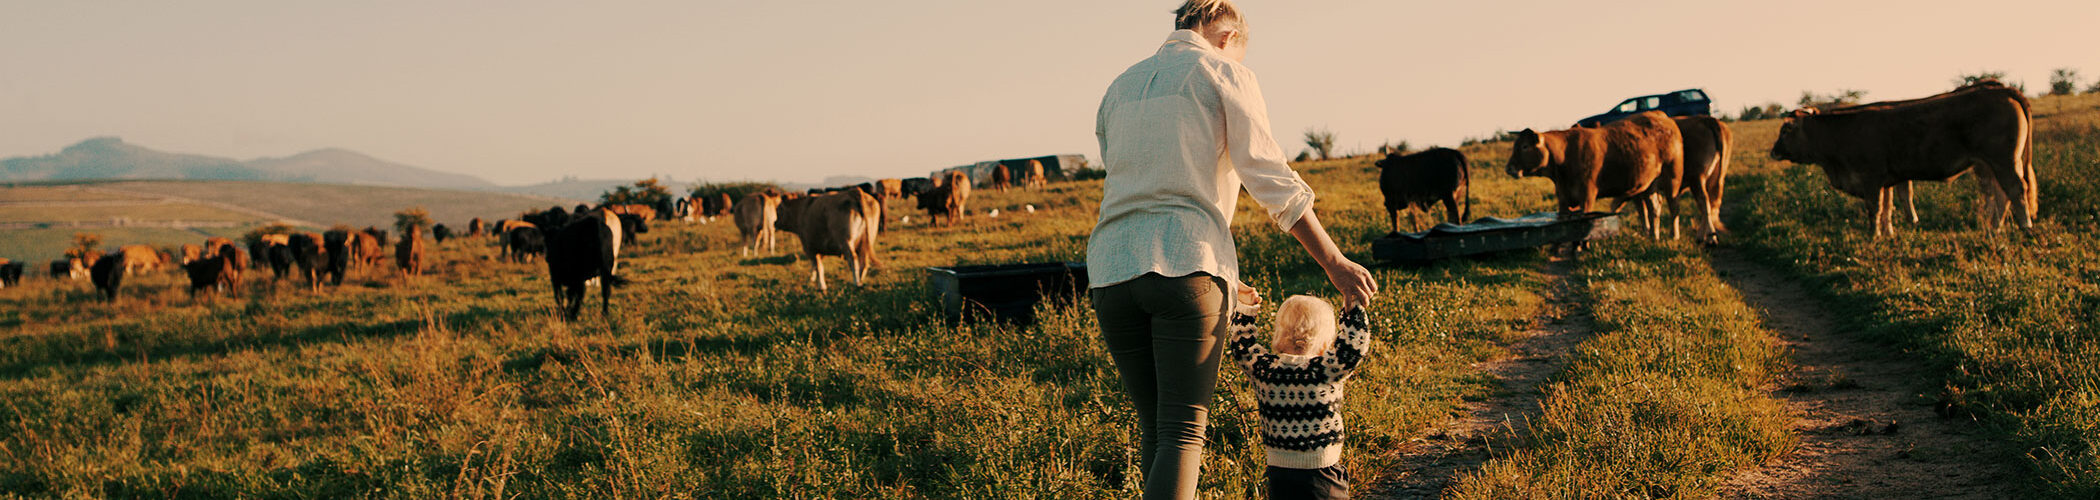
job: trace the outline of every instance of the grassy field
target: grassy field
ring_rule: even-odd
[[[619,292],[611,319],[589,311],[574,325],[554,320],[542,266],[498,263],[485,239],[441,245],[429,275],[412,283],[372,270],[318,296],[252,279],[239,296],[192,301],[168,274],[134,278],[117,304],[98,302],[82,283],[33,280],[0,296],[0,495],[31,497],[939,497],[1123,498],[1136,493],[1134,417],[1098,341],[1087,304],[1043,308],[1036,326],[943,322],[918,269],[932,265],[1079,260],[1101,188],[1097,181],[1053,184],[1048,191],[979,192],[971,207],[1003,211],[952,229],[891,222],[871,284],[819,293],[807,284],[808,261],[785,256],[739,256],[727,224],[659,224],[622,268],[637,283]],[[1858,205],[1826,188],[1819,172],[1764,160],[1776,123],[1738,123],[1729,240],[1824,285],[1858,324],[1946,366],[1949,406],[1988,416],[2034,450],[2035,484],[2066,497],[2088,496],[2100,482],[2098,348],[2087,337],[2100,303],[2089,213],[2065,210],[2094,204],[2100,134],[2085,103],[2038,102],[2044,224],[2029,234],[1979,234],[1965,213],[1968,182],[1919,190],[1926,222],[1892,239],[1873,240]],[[1600,245],[1568,279],[1595,324],[1520,443],[1459,482],[1459,498],[1639,496],[1705,497],[1719,478],[1790,450],[1784,412],[1758,389],[1785,358],[1691,245],[1623,239]],[[1524,252],[1415,268],[1374,268],[1384,290],[1371,315],[1381,328],[1368,367],[1350,386],[1346,464],[1366,489],[1396,474],[1397,449],[1497,386],[1477,370],[1541,315],[1554,282],[1542,253]],[[1262,463],[1252,399],[1238,370],[1227,368],[1216,397],[1203,486],[1207,497],[1258,496]],[[1368,240],[1387,232],[1367,158],[1298,165],[1319,193],[1321,215],[1349,255],[1368,261]],[[1274,301],[1292,293],[1329,293],[1316,267],[1244,199],[1234,227],[1246,280]],[[1549,208],[1547,182],[1502,175],[1506,145],[1471,146],[1476,216],[1524,214]]]
[[[321,224],[342,223],[360,227],[373,226],[389,227],[393,221],[391,213],[412,206],[424,206],[437,222],[464,225],[468,219],[479,217],[493,221],[530,208],[545,209],[553,205],[572,206],[580,201],[508,193],[348,185],[236,181],[126,181],[98,185],[107,189],[218,202]]]

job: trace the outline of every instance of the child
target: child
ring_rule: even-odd
[[[1353,374],[1369,348],[1368,324],[1361,308],[1350,308],[1338,319],[1332,306],[1320,299],[1301,295],[1287,298],[1277,312],[1272,354],[1255,339],[1256,317],[1260,300],[1258,292],[1243,285],[1235,289],[1235,307],[1230,319],[1233,336],[1229,352],[1252,380],[1259,404],[1267,462],[1268,491],[1271,499],[1345,499],[1349,497],[1347,472],[1339,462],[1344,434],[1341,412],[1345,381]]]

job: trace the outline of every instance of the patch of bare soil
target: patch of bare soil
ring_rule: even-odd
[[[1398,499],[1439,498],[1459,473],[1476,469],[1490,458],[1492,449],[1507,449],[1513,436],[1521,435],[1541,407],[1541,385],[1567,364],[1566,354],[1590,336],[1591,322],[1584,308],[1572,306],[1578,294],[1568,278],[1575,264],[1571,261],[1550,262],[1545,270],[1552,278],[1546,311],[1527,331],[1527,336],[1507,346],[1508,356],[1476,365],[1479,370],[1500,382],[1501,387],[1488,400],[1468,402],[1462,410],[1463,415],[1433,427],[1399,451],[1408,458],[1398,467],[1403,475],[1389,483],[1374,486],[1361,497]]]
[[[1793,371],[1781,374],[1772,390],[1798,416],[1792,427],[1802,440],[1795,451],[1770,463],[1732,478],[1721,490],[1721,498],[1774,499],[1990,499],[2015,497],[2009,486],[2020,454],[1968,418],[1945,418],[1936,411],[1932,394],[1941,378],[1920,361],[1838,327],[1828,309],[1800,283],[1724,248],[1715,253],[1711,263],[1724,281],[1736,289],[1749,306],[1764,313],[1764,326],[1792,351]]]

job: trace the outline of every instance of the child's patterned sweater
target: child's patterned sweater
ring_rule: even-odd
[[[1233,336],[1229,352],[1251,379],[1258,398],[1268,465],[1313,470],[1338,463],[1344,438],[1344,425],[1341,417],[1344,385],[1369,350],[1369,326],[1363,309],[1353,306],[1340,314],[1334,345],[1318,356],[1271,353],[1259,338],[1256,316],[1259,307],[1235,302],[1230,326]]]

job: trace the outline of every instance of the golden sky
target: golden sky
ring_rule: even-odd
[[[566,175],[610,179],[668,173],[678,179],[814,181],[828,175],[907,176],[977,160],[1062,153],[1097,155],[1092,122],[1101,93],[1115,74],[1154,51],[1169,32],[1174,1],[1084,0],[1029,2],[979,0],[754,2],[704,0],[656,2],[281,2],[7,2],[0,15],[0,157],[47,154],[90,136],[114,135],[157,150],[252,158],[337,146],[408,164],[475,175],[505,184],[538,183]],[[1241,0],[1253,35],[1248,65],[1260,76],[1277,134],[1290,152],[1306,127],[1327,126],[1344,150],[1369,149],[1386,140],[1449,145],[1499,129],[1560,128],[1633,95],[1696,87],[1707,89],[1727,112],[1773,100],[1790,106],[1803,90],[1866,89],[1870,100],[1908,98],[1944,91],[1960,73],[1995,69],[2039,92],[2055,67],[2079,68],[2085,86],[2100,76],[2099,1],[1450,2]]]

